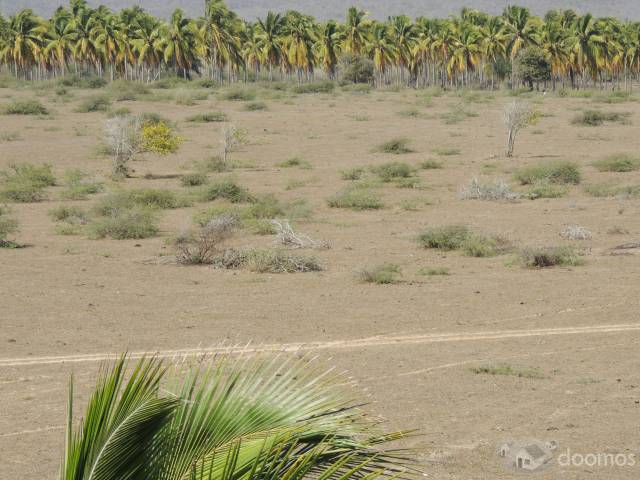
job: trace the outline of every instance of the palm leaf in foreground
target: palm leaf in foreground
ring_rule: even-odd
[[[157,358],[142,358],[128,374],[128,360],[124,356],[109,369],[104,368],[90,399],[83,420],[75,431],[72,425],[74,389],[70,388],[67,441],[60,480],[169,480],[340,479],[409,478],[415,475],[409,451],[389,448],[387,444],[405,437],[406,431],[381,435],[377,422],[371,419],[345,395],[349,383],[341,376],[322,370],[307,360],[223,356],[202,358],[198,363],[165,365]]]

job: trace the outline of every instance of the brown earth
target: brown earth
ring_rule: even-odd
[[[529,98],[545,116],[519,136],[514,159],[503,158],[502,105],[511,99],[500,94],[463,98],[452,94],[428,99],[422,91],[315,94],[274,98],[261,91],[269,111],[245,112],[241,102],[218,101],[215,94],[191,107],[168,101],[120,102],[134,112],[156,112],[174,121],[186,142],[174,156],[145,155],[134,164],[136,172],[123,186],[181,189],[178,177],[217,149],[220,124],[192,124],[184,120],[195,113],[221,110],[248,133],[249,142],[233,158],[254,166],[234,170],[233,177],[255,193],[273,192],[283,200],[306,199],[313,208],[312,219],[295,223],[296,229],[331,244],[331,249],[312,252],[324,267],[321,273],[271,275],[182,266],[160,261],[172,252],[167,241],[207,205],[162,212],[161,235],[145,240],[95,240],[82,236],[56,236],[48,210],[62,204],[90,205],[94,200],[65,202],[58,199],[62,187],[49,188],[47,202],[11,205],[21,229],[16,239],[29,248],[0,249],[0,478],[55,478],[61,453],[68,376],[74,371],[83,401],[96,373],[100,358],[123,351],[168,351],[251,343],[259,349],[315,350],[325,362],[347,369],[371,395],[373,410],[389,419],[389,428],[418,428],[423,435],[413,441],[429,479],[511,479],[516,474],[503,466],[495,451],[500,443],[511,438],[556,439],[560,452],[640,454],[639,290],[640,256],[610,254],[610,247],[640,238],[639,200],[631,198],[593,198],[575,185],[564,198],[495,202],[460,200],[459,191],[476,174],[509,179],[516,168],[555,158],[574,161],[582,167],[584,183],[640,184],[640,173],[600,173],[589,164],[609,154],[639,151],[640,103],[601,105],[588,98],[560,98],[538,94]],[[55,114],[46,118],[0,116],[0,132],[20,132],[21,140],[0,143],[0,170],[17,161],[49,162],[60,179],[67,168],[79,168],[106,179],[110,160],[97,154],[105,113],[74,113],[79,100],[94,92],[75,90],[69,103],[53,102],[53,91],[34,92]],[[593,232],[593,240],[572,242],[585,250],[585,266],[536,270],[521,268],[511,254],[485,259],[418,248],[415,238],[425,227],[464,222],[482,233],[506,235],[516,246],[564,244],[558,233],[567,225],[580,224]],[[418,171],[425,189],[379,188],[387,208],[361,212],[328,208],[326,199],[349,184],[339,176],[344,168],[396,160],[415,164],[430,158],[442,160],[444,169]],[[539,479],[638,478],[640,467],[551,466]],[[578,110],[591,108],[632,113],[629,124],[579,128],[569,122]],[[400,265],[404,281],[394,285],[362,284],[356,272],[385,261]],[[505,365],[541,371],[543,378],[475,374],[471,367]],[[373,146],[395,137],[408,137],[415,152],[399,156],[372,153]],[[478,115],[448,126],[440,116],[461,102]],[[274,238],[241,234],[236,245],[271,245]],[[311,163],[312,169],[282,168],[275,165],[296,155]],[[417,274],[420,267],[448,267],[451,275],[430,277]],[[2,100],[35,95],[33,91],[1,89]],[[459,148],[459,155],[437,157],[435,149]],[[404,210],[400,202],[416,199],[417,211]],[[400,116],[399,112],[415,107],[420,117]],[[628,234],[608,234],[612,226],[622,226]],[[305,183],[287,190],[290,181]],[[144,179],[148,171],[160,179]]]

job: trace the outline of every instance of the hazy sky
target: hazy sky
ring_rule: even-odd
[[[390,15],[402,13],[415,17],[420,15],[444,17],[457,12],[464,6],[475,8],[492,13],[499,13],[506,5],[514,3],[532,8],[536,14],[542,14],[553,8],[572,8],[581,12],[589,11],[599,16],[615,16],[625,19],[640,19],[640,0],[521,0],[517,2],[506,0],[361,0],[357,1],[329,0],[227,0],[228,5],[244,18],[251,20],[263,15],[269,10],[283,11],[289,9],[296,9],[313,15],[320,19],[332,18],[343,19],[346,8],[353,3],[370,13],[371,17],[383,19]],[[175,8],[182,8],[190,15],[200,15],[203,9],[203,0],[89,0],[91,5],[105,4],[116,10],[136,3],[156,15],[168,17]],[[57,6],[68,2],[59,0],[0,0],[0,10],[5,13],[12,13],[23,8],[29,7],[44,15],[50,15]]]

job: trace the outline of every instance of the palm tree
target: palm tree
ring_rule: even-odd
[[[14,69],[14,73],[17,77],[20,70],[26,76],[27,69],[32,67],[41,59],[41,55],[43,51],[43,39],[47,29],[46,24],[29,9],[25,9],[9,19],[6,31],[4,45],[0,53],[0,58],[3,58],[7,63],[12,62]]]
[[[76,12],[69,26],[69,31],[73,44],[72,51],[74,62],[78,62],[87,66],[91,64],[95,65],[97,61],[97,50],[94,39],[94,30],[96,26],[96,20],[94,12],[88,8],[79,8],[71,10]],[[77,75],[77,63],[75,63]]]
[[[367,38],[370,24],[365,19],[366,14],[365,12],[354,7],[348,9],[346,21],[344,28],[344,40],[342,48],[346,53],[359,54],[367,42]]]
[[[386,24],[376,22],[372,25],[370,41],[365,45],[365,51],[372,59],[377,72],[377,84],[382,85],[386,84],[387,80],[386,74],[389,67],[396,60],[398,53],[396,46],[391,38]]]
[[[310,17],[303,15],[298,12],[289,12],[286,19],[286,26],[283,32],[285,36],[285,41],[287,45],[287,59],[288,63],[291,67],[296,69],[298,81],[302,81],[303,74],[310,75],[313,71],[314,66],[313,47],[315,40],[315,35],[313,23]]]
[[[146,71],[146,80],[150,82],[151,76],[151,70],[159,68],[163,57],[163,41],[162,32],[163,26],[158,20],[151,16],[145,14],[136,19],[133,29],[133,33],[134,37],[131,41],[132,47],[136,54],[138,63],[143,69],[142,77],[144,80]]]
[[[462,85],[469,85],[469,74],[475,67],[479,60],[479,56],[481,52],[480,35],[475,27],[463,24],[456,29],[455,40],[447,68],[450,75],[459,74],[462,76]]]
[[[380,433],[371,420],[348,400],[338,382],[341,378],[303,361],[217,358],[215,362],[204,359],[197,365],[170,368],[156,358],[143,358],[128,372],[127,359],[123,357],[110,368],[104,368],[88,402],[84,417],[77,428],[73,427],[73,379],[70,388],[65,451],[60,480],[92,479],[97,480],[146,479],[155,480],[291,479],[406,478],[414,477],[409,451],[389,449],[388,443],[406,436],[406,432]]]
[[[185,18],[182,10],[176,9],[172,15],[170,23],[164,35],[164,47],[163,52],[164,56],[164,60],[167,64],[173,65],[176,70],[181,70],[184,78],[187,78],[194,62],[194,51],[195,37],[191,22],[188,18]]]
[[[604,40],[599,31],[596,21],[591,14],[587,14],[575,20],[573,32],[568,39],[572,62],[580,73],[584,82],[584,74],[589,74],[595,80],[598,73],[598,69],[602,56],[602,48]]]
[[[72,38],[70,24],[72,18],[70,12],[59,6],[50,22],[45,39],[46,44],[44,51],[45,57],[50,58],[48,63],[52,65],[57,64],[60,69],[60,76],[64,75],[71,54],[72,42]]]
[[[531,16],[529,9],[516,6],[507,6],[503,13],[507,38],[507,51],[512,62],[515,58],[521,49],[531,45],[536,45],[539,43],[538,30],[539,22],[535,18]],[[512,70],[511,83],[513,89],[515,81],[514,73]]]
[[[106,16],[97,16],[96,26],[94,29],[94,35],[96,50],[102,58],[105,63],[109,65],[111,82],[114,80],[114,64],[121,48],[121,43],[124,39],[118,19],[115,15],[109,14]]]
[[[273,66],[280,64],[283,53],[283,49],[280,36],[283,32],[285,25],[285,19],[278,14],[269,11],[264,21],[258,19],[258,23],[259,31],[258,35],[263,54],[263,57],[266,62],[269,69],[269,80],[273,80]]]
[[[412,49],[416,39],[416,31],[409,17],[402,15],[389,18],[391,37],[395,45],[395,49],[397,53],[396,58],[397,65],[400,72],[400,79],[404,84],[404,69],[412,67]]]
[[[340,45],[343,38],[343,32],[339,30],[338,25],[335,21],[331,20],[323,25],[319,35],[319,39],[316,44],[317,50],[317,55],[329,79],[335,79],[336,68],[338,61],[338,56],[340,52]]]
[[[495,76],[494,66],[498,60],[506,56],[507,46],[507,35],[505,31],[504,22],[502,18],[498,17],[490,17],[484,25],[480,27],[478,31],[480,36],[481,48],[483,59],[491,66],[491,89],[494,90]]]
[[[569,53],[567,45],[567,37],[566,30],[560,27],[560,24],[548,19],[542,30],[541,37],[540,46],[549,58],[551,66],[551,75],[553,90],[555,91],[557,78],[565,76],[568,70],[569,58]]]

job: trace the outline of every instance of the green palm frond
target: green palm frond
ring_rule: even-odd
[[[410,452],[400,449],[389,449],[388,444],[408,436],[408,431],[380,435],[377,423],[369,418],[344,392],[351,385],[340,376],[304,360],[250,358],[223,356],[193,364],[166,367],[156,358],[141,359],[128,374],[127,361],[124,356],[110,369],[103,369],[81,423],[74,432],[71,425],[73,388],[70,388],[69,424],[61,480],[209,480],[387,478],[410,478],[414,473]]]

